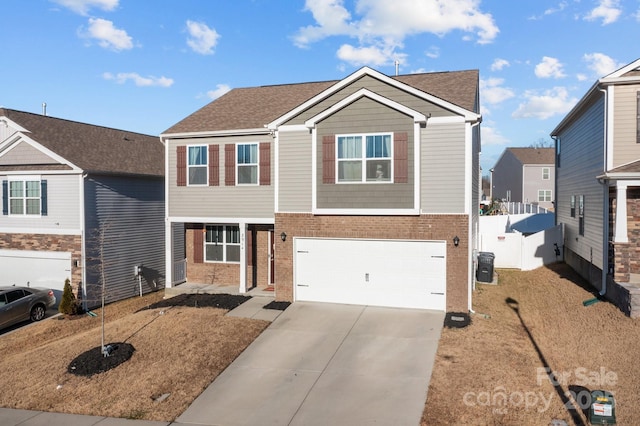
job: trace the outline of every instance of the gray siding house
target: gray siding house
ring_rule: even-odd
[[[466,312],[470,307],[478,227],[480,124],[477,70],[419,74],[391,77],[365,67],[341,80],[234,89],[163,132],[166,154],[167,197],[166,246],[168,286],[192,283],[236,286],[241,293],[257,289],[274,290],[276,300],[293,301],[299,300],[404,307]]]
[[[53,288],[59,298],[67,277],[89,308],[100,304],[101,287],[100,274],[103,265],[106,278],[106,301],[111,302],[164,287],[164,148],[159,138],[145,135],[8,109],[0,108],[0,174],[2,205],[0,220],[0,285],[24,285]],[[141,266],[143,276],[134,277],[134,266]]]
[[[537,205],[546,209],[553,209],[555,180],[555,148],[521,148],[513,147],[506,149],[496,163],[491,173],[492,191],[492,198],[512,202]]]
[[[611,299],[626,313],[633,317],[640,317],[640,264],[638,222],[640,209],[640,60],[637,60],[598,80],[553,131],[552,136],[556,141],[557,162],[556,221],[565,225],[565,260],[607,298]]]

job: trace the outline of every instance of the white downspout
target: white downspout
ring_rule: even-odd
[[[471,242],[473,239],[473,224],[474,210],[476,215],[479,207],[471,205],[471,209],[468,211],[470,220],[468,226],[468,236],[472,238],[468,242],[468,259],[472,261],[474,248],[472,246]],[[470,262],[468,288],[468,309],[471,314],[475,314],[475,312],[472,308],[472,298],[473,288],[475,285],[473,266],[475,262]],[[478,120],[470,126],[471,145],[471,155],[469,155],[471,163],[469,170],[473,169],[473,158],[471,158],[473,153],[473,132],[475,127],[479,125],[482,121]],[[473,190],[468,200],[472,205],[473,197]],[[481,187],[482,178],[480,175],[480,187]],[[478,140],[478,144],[480,144],[480,140]]]
[[[87,277],[86,271],[87,267],[86,254],[86,238],[85,205],[85,181],[87,177],[87,173],[82,173],[79,178],[80,188],[80,216],[81,238],[81,256],[82,260],[81,264],[82,268],[82,307],[84,311],[88,310],[86,298],[87,298],[87,287],[86,283]]]

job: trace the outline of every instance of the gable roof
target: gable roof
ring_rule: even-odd
[[[21,133],[74,165],[89,173],[98,173],[164,176],[164,146],[158,137],[132,132],[82,123],[36,114],[3,108],[0,108],[0,117],[5,117],[24,129]]]
[[[163,132],[163,135],[174,134],[223,131],[228,130],[250,129],[265,131],[264,126],[291,111],[302,104],[342,81],[342,80],[254,87],[234,89],[195,112]],[[388,77],[469,111],[478,112],[478,102],[477,95],[479,74],[477,70],[428,73]]]
[[[555,164],[555,148],[529,148],[514,147],[506,149],[513,154],[523,165],[531,164],[540,165],[551,165]]]

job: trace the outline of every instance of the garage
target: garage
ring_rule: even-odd
[[[294,284],[296,300],[365,305],[439,310],[444,311],[446,307],[446,243],[442,241],[346,239],[294,238]]]
[[[0,285],[4,286],[9,285],[37,287],[42,287],[61,291],[55,293],[58,298],[64,287],[64,283],[67,278],[71,279],[71,253],[65,252],[38,251],[16,250],[0,250],[0,269],[2,273],[0,277]]]

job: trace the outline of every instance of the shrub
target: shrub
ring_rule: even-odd
[[[76,300],[76,298],[73,292],[70,284],[70,280],[67,278],[65,281],[62,297],[58,309],[60,313],[68,315],[76,315],[79,311],[79,306]]]

